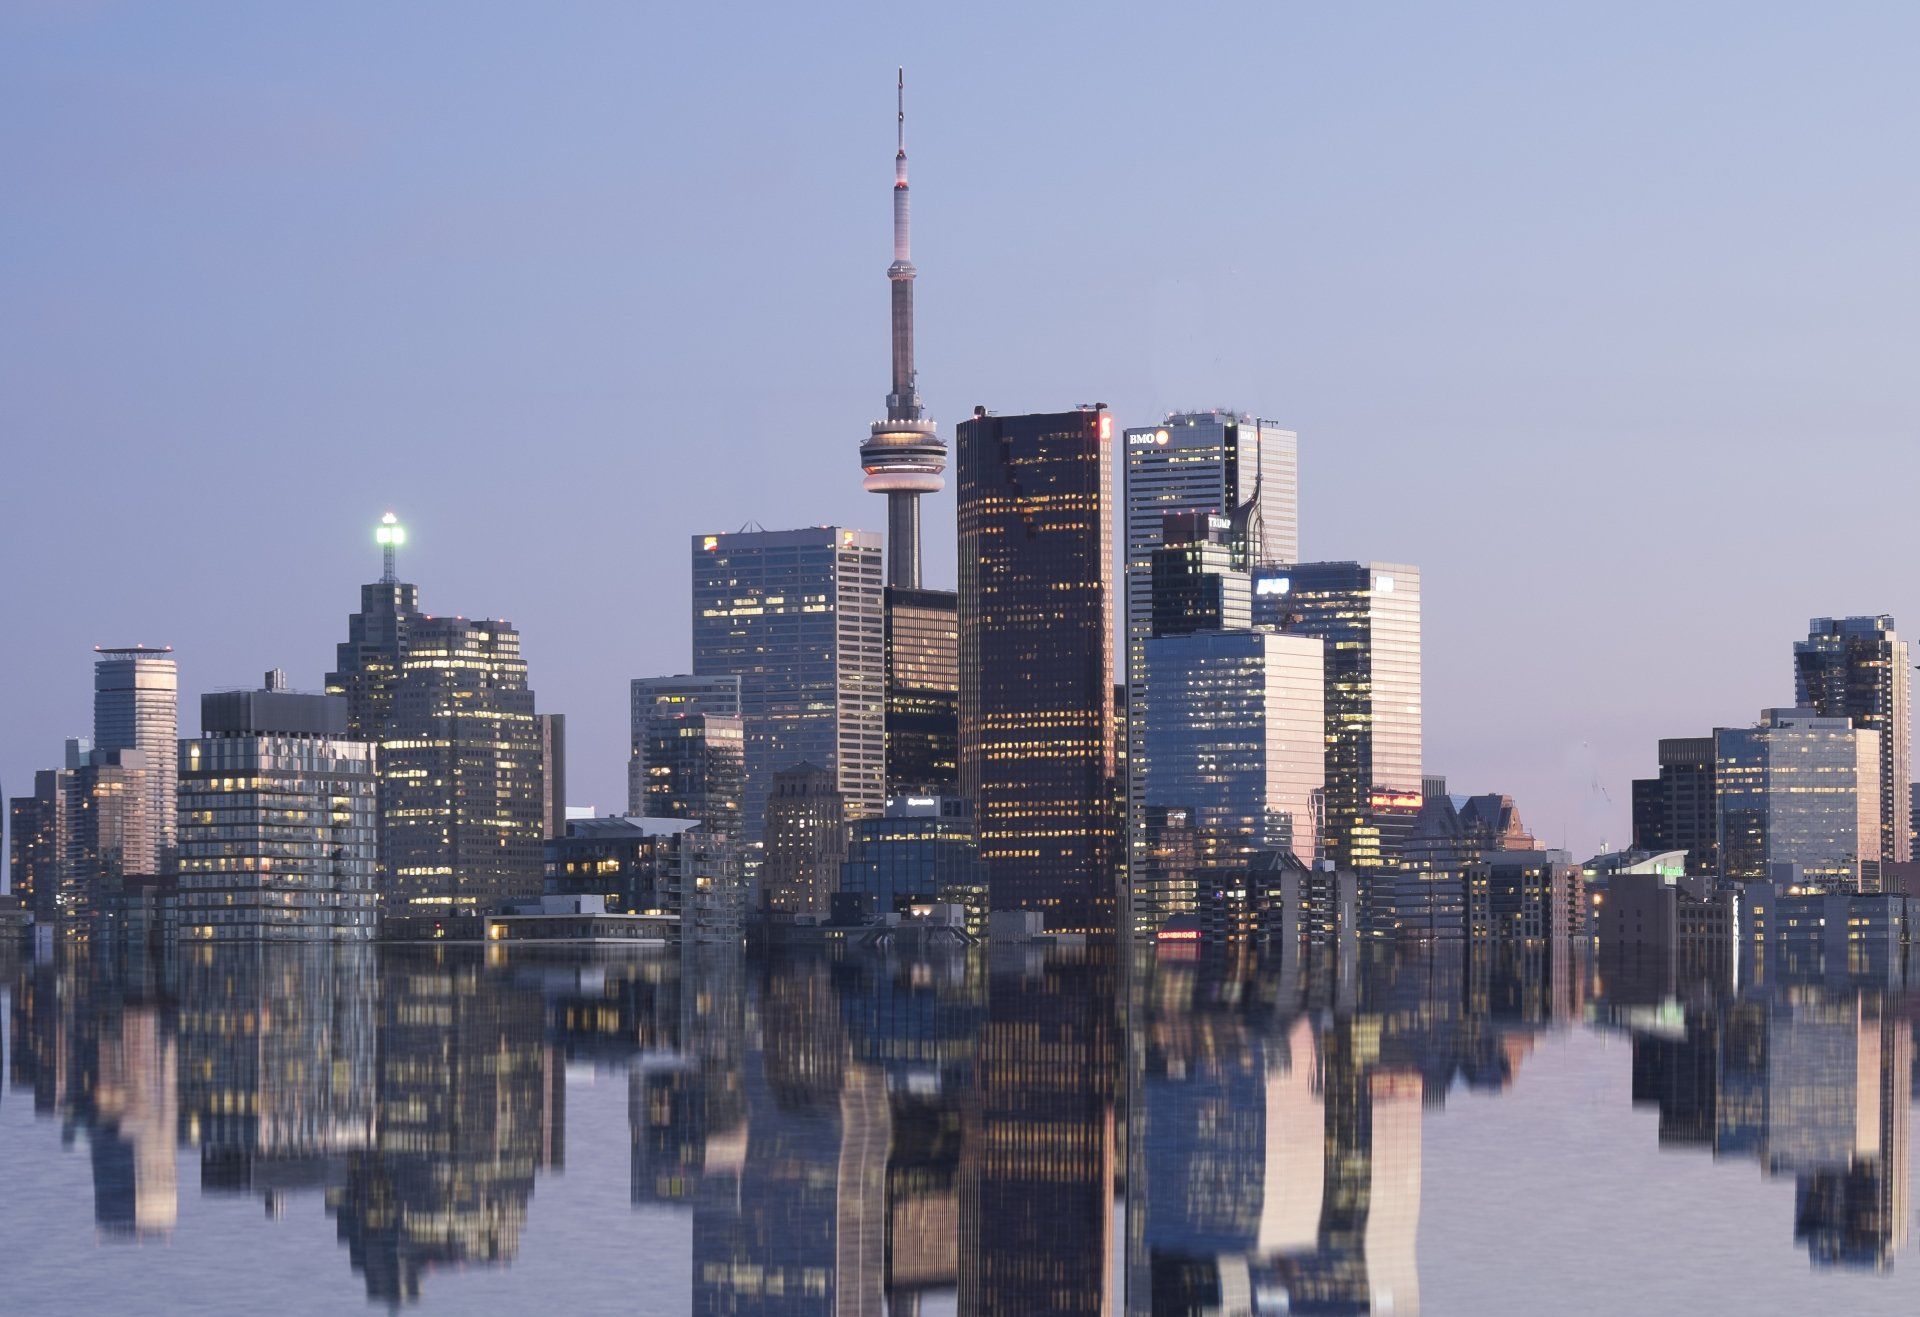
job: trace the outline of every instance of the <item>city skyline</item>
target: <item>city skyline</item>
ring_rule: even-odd
[[[1120,426],[1151,425],[1171,410],[1224,405],[1271,417],[1301,435],[1303,534],[1314,557],[1418,562],[1426,594],[1426,763],[1468,791],[1512,791],[1544,842],[1587,853],[1628,839],[1628,782],[1652,771],[1655,740],[1688,727],[1739,726],[1792,698],[1782,647],[1814,616],[1917,615],[1897,536],[1916,414],[1897,386],[1916,265],[1888,217],[1912,183],[1883,164],[1911,93],[1893,79],[1894,9],[1806,27],[1786,18],[1705,7],[1667,23],[1659,51],[1597,18],[1530,16],[1485,53],[1431,16],[1386,33],[1339,17],[1128,18],[1093,39],[1098,51],[1200,49],[1236,20],[1303,75],[1284,106],[1238,113],[1122,96],[1057,106],[1025,89],[1000,106],[965,95],[967,68],[1004,30],[852,37],[820,68],[782,68],[769,55],[788,20],[773,17],[738,62],[705,72],[723,114],[631,163],[637,124],[688,75],[624,91],[593,49],[632,34],[622,21],[580,17],[510,74],[524,93],[584,59],[576,93],[512,126],[484,112],[489,50],[524,36],[505,11],[478,8],[440,76],[462,122],[436,150],[443,119],[399,91],[436,24],[398,20],[390,53],[350,81],[366,42],[357,28],[235,32],[236,66],[206,66],[197,14],[143,16],[138,68],[86,11],[37,10],[3,18],[7,93],[52,108],[44,144],[16,146],[22,224],[5,423],[30,449],[0,511],[13,560],[57,542],[54,566],[16,576],[36,643],[12,649],[0,717],[0,783],[17,795],[87,719],[81,653],[128,639],[176,646],[183,702],[284,665],[299,688],[318,689],[341,614],[371,561],[365,526],[389,504],[414,528],[408,577],[516,620],[545,706],[571,716],[574,799],[612,810],[623,800],[626,679],[683,670],[684,638],[627,617],[589,633],[573,581],[598,589],[633,562],[674,562],[685,535],[758,522],[882,528],[847,448],[871,415],[883,312],[875,269],[896,63],[914,78],[925,410],[949,426],[980,402],[1005,415],[1103,398]],[[1808,514],[1857,528],[1844,547],[1776,546],[1755,529],[1690,546],[1726,597],[1707,619],[1670,559],[1630,527],[1767,497],[1809,434],[1884,475],[1861,490],[1795,489]],[[294,516],[277,510],[267,552],[234,552],[230,519],[188,519],[137,553],[34,491],[84,487],[97,523],[154,525],[160,498],[211,495],[248,508],[269,480],[303,481]],[[695,486],[658,418],[717,414],[731,431],[727,481]],[[1514,666],[1488,642],[1483,591],[1495,576],[1518,619],[1565,638],[1564,653]],[[1235,153],[1274,167],[1236,176],[1270,226],[1188,203]],[[953,583],[951,491],[927,503],[926,584]],[[666,570],[632,589],[636,613],[680,614],[685,583]],[[1364,54],[1400,79],[1378,109],[1338,83]],[[1210,328],[1211,309],[1240,295],[1279,309],[1258,332]],[[1013,59],[1022,70],[1088,37],[1048,17]],[[803,328],[719,306],[751,295],[814,307]],[[756,168],[713,172],[716,142],[745,125]],[[701,192],[702,233],[658,199],[661,187]],[[771,238],[774,258],[735,272],[718,255]],[[1102,183],[1127,204],[1067,208],[1075,189]],[[690,17],[671,35],[698,53],[722,38]],[[772,190],[780,224],[726,209]],[[552,248],[562,235],[590,254],[597,283]],[[1711,198],[1689,184],[1700,157],[1719,167]],[[545,200],[495,207],[524,190],[529,161]],[[151,200],[157,223],[126,227],[117,216]],[[278,94],[236,72],[241,63],[284,79]],[[1498,495],[1497,515],[1461,517],[1461,505]],[[431,165],[395,193],[394,165]]]

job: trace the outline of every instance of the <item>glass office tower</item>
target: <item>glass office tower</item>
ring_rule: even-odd
[[[886,771],[888,792],[950,793],[957,788],[958,714],[958,639],[957,598],[954,592],[890,587],[886,590]]]
[[[373,745],[346,736],[347,705],[343,697],[294,693],[271,684],[261,690],[211,693],[201,698],[202,735],[178,746],[181,817],[179,848],[180,921],[182,937],[201,940],[371,940],[377,907],[377,803]]]
[[[691,545],[693,659],[697,677],[738,677],[746,743],[741,835],[750,843],[761,842],[774,773],[806,760],[830,770],[853,818],[878,812],[885,789],[885,654],[881,536],[870,532],[828,526],[803,529],[694,536]]]
[[[1255,624],[1294,634],[1317,637],[1325,643],[1326,705],[1326,808],[1322,853],[1343,869],[1370,870],[1393,867],[1423,800],[1420,576],[1417,568],[1396,564],[1335,562],[1278,565],[1257,568],[1254,578]]]
[[[630,683],[630,746],[628,814],[647,815],[655,807],[647,801],[647,784],[651,776],[646,753],[654,722],[698,715],[713,715],[736,718],[740,715],[740,679],[733,676],[703,677],[680,675],[633,679]]]
[[[1196,859],[1203,864],[1219,863],[1260,850],[1286,850],[1311,867],[1318,857],[1318,816],[1326,766],[1322,643],[1314,637],[1232,630],[1155,637],[1144,646],[1147,692],[1133,766],[1140,798],[1148,809],[1184,809],[1195,836]],[[1148,902],[1160,917],[1193,909],[1192,893],[1167,891]]]
[[[1112,421],[1098,406],[1051,414],[996,417],[980,409],[956,431],[960,651],[960,794],[975,801],[982,856],[989,866],[993,908],[1041,910],[1050,929],[1110,932],[1116,925],[1112,585],[1113,553],[1109,500]]]
[[[178,671],[170,648],[128,647],[96,649],[93,747],[98,751],[140,750],[146,758],[147,824],[152,828],[155,863],[164,864],[176,838],[175,753],[178,736]]]
[[[1910,784],[1910,656],[1908,643],[1899,638],[1891,615],[1869,617],[1817,618],[1810,620],[1808,640],[1795,643],[1796,704],[1827,716],[1848,718],[1855,727],[1877,731],[1879,739],[1880,860],[1905,861],[1913,856],[1905,812]]]
[[[1804,884],[1836,890],[1877,889],[1881,850],[1880,759],[1879,732],[1857,728],[1845,717],[1824,717],[1805,709],[1771,709],[1752,728],[1716,730],[1716,774],[1719,844],[1723,876],[1741,881],[1771,878],[1770,865],[1797,865]]]

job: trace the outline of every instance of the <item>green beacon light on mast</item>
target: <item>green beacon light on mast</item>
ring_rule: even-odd
[[[390,583],[397,581],[395,556],[397,548],[406,543],[406,530],[399,522],[395,512],[387,511],[376,530],[376,541],[383,549],[383,583]]]

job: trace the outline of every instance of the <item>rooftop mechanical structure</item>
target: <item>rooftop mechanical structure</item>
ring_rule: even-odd
[[[897,81],[897,146],[893,192],[894,258],[886,273],[890,284],[892,376],[885,420],[874,423],[860,453],[867,491],[885,494],[888,500],[888,532],[886,552],[887,585],[917,590],[921,584],[919,498],[943,489],[947,450],[934,421],[923,416],[914,367],[913,288],[916,270],[910,259],[908,171],[904,139],[904,69]]]

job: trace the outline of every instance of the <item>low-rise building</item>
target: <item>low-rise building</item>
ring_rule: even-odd
[[[612,816],[567,821],[565,834],[547,842],[545,885],[549,897],[601,897],[608,913],[677,917],[684,937],[700,941],[737,941],[742,935],[745,901],[738,846],[732,838],[713,835],[697,820]]]

